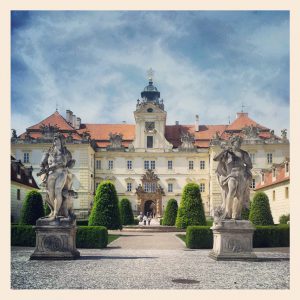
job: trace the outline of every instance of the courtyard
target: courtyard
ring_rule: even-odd
[[[28,247],[12,247],[11,258],[11,289],[18,289],[199,289],[289,289],[290,277],[289,248],[255,248],[254,251],[258,257],[258,261],[214,261],[208,257],[209,249],[194,250],[186,248],[183,242],[178,238],[174,232],[153,233],[147,232],[131,232],[109,231],[113,233],[122,235],[103,249],[79,249],[81,255],[80,259],[71,261],[30,261],[29,258],[35,248]]]

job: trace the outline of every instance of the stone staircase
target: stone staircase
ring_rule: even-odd
[[[143,222],[141,222],[137,225],[129,225],[123,226],[122,232],[123,231],[127,232],[129,231],[140,232],[138,231],[145,232],[184,232],[187,230],[183,229],[179,229],[174,226],[161,226],[160,223],[160,219],[156,218],[152,219],[151,220],[150,225],[144,225]]]

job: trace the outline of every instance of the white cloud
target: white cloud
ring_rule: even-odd
[[[289,106],[282,99],[265,90],[265,86],[275,81],[282,71],[279,66],[271,64],[268,59],[277,60],[288,54],[286,45],[277,46],[278,40],[286,40],[287,24],[271,25],[260,28],[248,38],[248,42],[255,47],[249,52],[251,63],[224,67],[221,62],[228,58],[225,53],[218,54],[212,53],[212,58],[219,62],[209,68],[202,67],[199,61],[199,54],[182,52],[180,42],[177,49],[170,48],[168,42],[180,41],[181,37],[187,37],[188,33],[184,25],[183,19],[177,18],[176,22],[154,13],[132,20],[128,15],[116,12],[98,15],[94,12],[90,15],[79,14],[68,17],[62,13],[55,16],[49,15],[40,19],[15,37],[16,45],[13,55],[20,57],[25,63],[31,74],[31,86],[23,86],[24,99],[33,110],[21,118],[18,111],[12,111],[12,126],[21,131],[53,113],[57,102],[61,113],[68,109],[81,118],[83,123],[120,123],[124,120],[133,124],[133,110],[142,89],[147,84],[146,71],[150,66],[155,70],[154,83],[160,90],[168,115],[167,124],[173,124],[177,119],[182,124],[193,124],[195,114],[199,114],[201,124],[226,124],[230,115],[232,119],[241,107],[242,102],[247,105],[250,117],[262,124],[273,129],[279,134],[281,127],[289,128]],[[253,49],[265,55],[272,53],[265,63],[253,64]],[[267,43],[261,46],[261,41],[267,37]]]

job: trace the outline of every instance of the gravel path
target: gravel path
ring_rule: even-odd
[[[192,250],[186,249],[181,241],[172,233],[125,233],[122,237],[112,243],[105,249],[79,249],[82,258],[74,261],[30,261],[29,258],[34,248],[12,247],[11,288],[16,289],[289,289],[289,259],[288,248],[280,249],[261,249],[256,254],[262,258],[274,258],[274,261],[245,262],[231,261],[214,261],[208,257],[209,250]]]
[[[119,247],[123,249],[143,249],[148,250],[152,249],[161,250],[175,250],[186,249],[185,245],[177,236],[176,238],[176,233],[172,232],[171,233],[167,232],[158,233],[136,232],[122,232],[121,237],[111,243],[110,246]],[[116,234],[120,234],[120,231],[113,231],[110,233]]]

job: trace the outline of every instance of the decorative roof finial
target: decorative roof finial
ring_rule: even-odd
[[[154,81],[153,80],[154,71],[151,67],[147,72],[148,77],[149,81],[149,83]]]
[[[243,114],[244,111],[245,106],[246,107],[243,103],[242,101],[241,109],[242,107],[241,111]]]

